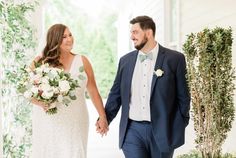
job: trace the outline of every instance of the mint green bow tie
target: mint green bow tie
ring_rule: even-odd
[[[154,54],[150,53],[145,55],[139,54],[139,58],[140,62],[142,62],[146,60],[147,59],[153,60],[151,59],[153,59],[153,55]]]

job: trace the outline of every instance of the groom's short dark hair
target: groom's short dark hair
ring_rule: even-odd
[[[134,24],[139,23],[142,30],[151,29],[153,32],[153,36],[155,36],[156,28],[155,24],[152,18],[147,16],[138,16],[134,18],[130,21],[130,24]]]

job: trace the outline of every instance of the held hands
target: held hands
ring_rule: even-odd
[[[108,124],[106,117],[107,116],[100,116],[97,121],[95,125],[96,125],[96,131],[102,135],[100,136],[106,135],[109,129]]]

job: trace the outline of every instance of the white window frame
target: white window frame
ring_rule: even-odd
[[[176,12],[177,10],[176,17],[176,25],[175,23],[176,31],[176,39],[177,40],[173,41],[171,39],[172,34],[171,36],[172,30],[171,32],[172,26],[172,22],[171,24],[172,17],[170,16],[172,16],[171,12],[172,6],[171,1],[173,0],[165,0],[164,3],[165,18],[164,23],[166,29],[165,30],[164,37],[165,35],[165,42],[166,46],[172,49],[179,50],[181,50],[180,43],[180,0],[175,0],[176,2]]]

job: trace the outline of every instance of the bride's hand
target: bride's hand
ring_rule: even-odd
[[[102,135],[102,136],[107,134],[107,133],[109,129],[107,120],[105,116],[101,116],[101,118],[100,116],[96,123],[96,131]]]
[[[31,100],[31,104],[32,103],[41,107],[46,111],[48,110],[48,107],[46,103],[45,105],[45,103],[34,98],[32,98]]]

